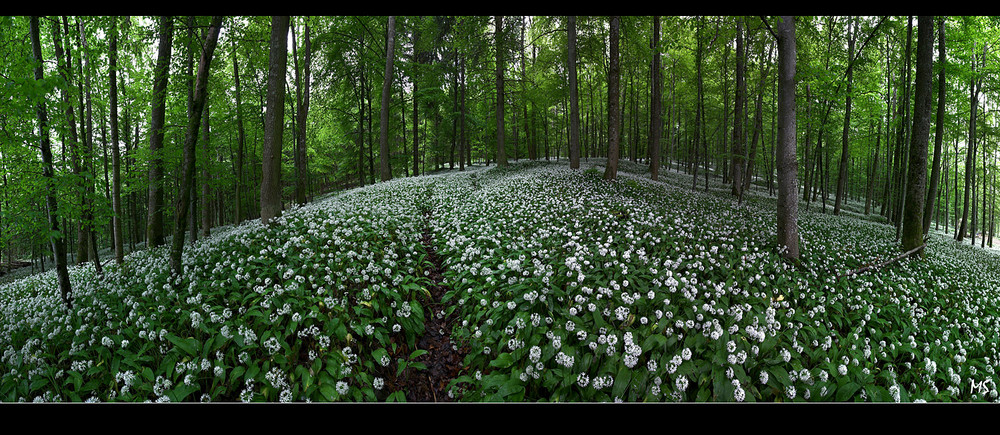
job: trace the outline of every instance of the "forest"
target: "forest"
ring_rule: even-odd
[[[0,214],[0,402],[997,402],[1000,256],[995,247],[1000,125],[992,100],[1000,98],[1000,18],[977,16],[0,16],[0,22]]]

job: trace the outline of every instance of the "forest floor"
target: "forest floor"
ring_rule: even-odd
[[[0,285],[0,401],[218,401],[601,402],[624,401],[995,401],[1000,355],[1000,255],[932,233],[924,259],[909,259],[844,279],[843,273],[899,255],[895,231],[882,217],[863,215],[863,205],[848,200],[840,217],[815,202],[800,207],[801,265],[782,262],[774,243],[775,199],[756,183],[740,205],[717,177],[696,180],[672,167],[661,171],[661,181],[651,181],[646,166],[623,160],[617,181],[603,181],[603,159],[590,159],[581,170],[570,170],[565,162],[512,162],[511,168],[481,167],[399,179],[324,196],[305,206],[289,208],[273,226],[255,220],[216,229],[184,250],[184,275],[170,275],[165,248],[133,251],[122,266],[108,264],[101,276],[89,265],[71,267],[74,311],[62,306],[51,270]]]

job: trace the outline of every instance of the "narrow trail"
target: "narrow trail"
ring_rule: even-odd
[[[440,315],[448,305],[440,301],[448,290],[443,281],[444,266],[436,251],[433,232],[429,223],[432,217],[431,208],[426,208],[423,213],[427,224],[424,228],[422,236],[422,244],[428,254],[427,259],[431,264],[428,277],[432,282],[428,289],[431,295],[430,301],[425,302],[425,334],[417,341],[417,348],[428,351],[415,359],[426,366],[425,370],[407,369],[402,384],[408,402],[445,402],[452,401],[447,392],[447,384],[457,376],[462,367],[465,350],[455,345],[450,338],[451,316]]]

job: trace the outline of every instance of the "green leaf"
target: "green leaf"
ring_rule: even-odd
[[[632,376],[632,370],[627,368],[628,367],[622,366],[615,378],[613,387],[612,392],[612,396],[617,397],[621,397],[621,396],[627,388],[631,380]]]
[[[168,333],[165,337],[177,347],[192,357],[197,357],[199,349],[201,348],[200,343],[197,339],[189,338],[184,339]]]
[[[500,354],[497,358],[490,362],[489,366],[504,369],[510,367],[515,362],[511,354],[506,352]]]
[[[335,401],[339,396],[335,389],[333,385],[327,383],[319,384],[319,390],[323,397],[328,401]]]
[[[862,387],[860,385],[854,382],[847,382],[846,384],[839,386],[839,387],[836,393],[836,397],[838,402],[844,402],[848,401],[853,398],[854,394]]]

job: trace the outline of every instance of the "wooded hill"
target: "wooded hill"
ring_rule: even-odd
[[[982,246],[993,244],[997,160],[995,116],[991,101],[1000,23],[993,17],[539,17],[535,16],[133,17],[3,17],[0,27],[3,91],[0,113],[0,254],[4,262],[53,258],[58,267],[93,260],[104,249],[119,263],[126,252],[169,243],[175,270],[184,244],[210,233],[213,227],[260,217],[265,223],[293,203],[304,203],[321,192],[474,165],[549,159],[607,158],[606,178],[614,178],[618,158],[649,165],[654,180],[662,167],[687,171],[693,189],[706,189],[712,176],[731,186],[734,196],[757,186],[779,196],[779,243],[797,258],[795,223],[798,203],[840,215],[845,199],[865,201],[865,214],[879,215],[894,224],[906,250],[916,248],[931,226]],[[913,218],[919,231],[906,231]]]

